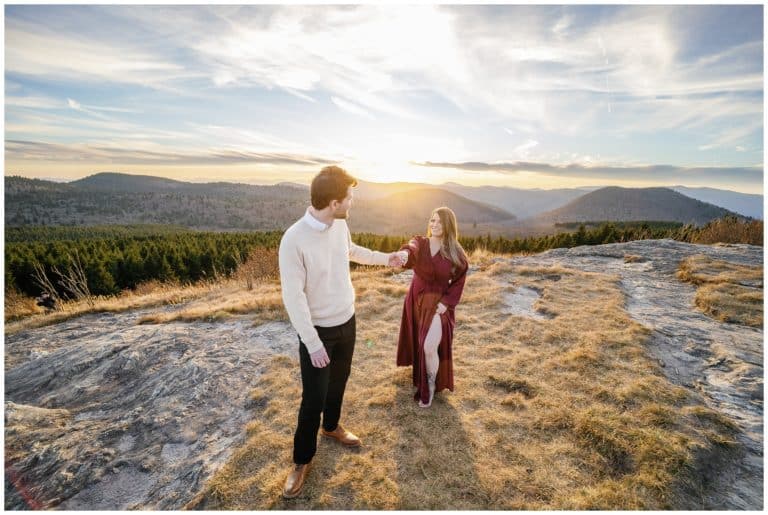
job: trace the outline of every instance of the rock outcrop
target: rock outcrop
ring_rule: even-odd
[[[261,374],[265,360],[275,353],[298,354],[296,337],[287,322],[271,322],[255,328],[248,320],[220,323],[173,323],[157,326],[135,324],[145,312],[88,315],[53,326],[20,333],[6,338],[6,359],[16,364],[5,373],[6,509],[57,508],[69,510],[179,509],[188,501],[244,437],[243,428],[250,418],[249,394]]]
[[[253,401],[249,396],[270,356],[276,353],[297,357],[298,341],[287,322],[272,322],[254,327],[248,318],[212,323],[199,322],[140,325],[136,322],[151,310],[126,313],[87,315],[52,326],[23,331],[5,338],[5,392],[6,509],[53,508],[72,510],[181,509],[244,439],[246,423],[252,418]],[[761,509],[763,501],[762,424],[763,330],[719,322],[693,309],[694,287],[674,277],[680,260],[697,253],[736,263],[762,266],[762,248],[743,245],[717,246],[691,245],[665,239],[556,250],[511,260],[516,264],[543,266],[554,265],[617,275],[626,294],[626,308],[633,318],[653,330],[649,352],[660,361],[670,381],[696,391],[708,405],[729,418],[740,428],[739,438],[745,450],[736,461],[718,470],[715,486],[701,504],[702,509]],[[510,313],[543,317],[532,309],[537,292],[532,289],[509,295]],[[409,271],[392,277],[406,282]],[[625,255],[640,256],[625,261]]]

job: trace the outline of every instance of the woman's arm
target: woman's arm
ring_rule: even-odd
[[[404,253],[407,260],[403,263],[402,268],[413,268],[416,258],[418,254],[419,244],[417,237],[414,237],[407,243],[401,246],[398,253]]]
[[[466,263],[458,272],[456,276],[452,280],[446,291],[439,302],[451,309],[455,308],[459,301],[463,292],[468,266]]]

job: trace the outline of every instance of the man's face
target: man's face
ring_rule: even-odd
[[[347,219],[349,210],[351,208],[353,196],[352,190],[352,186],[348,187],[348,188],[346,197],[340,202],[335,200],[331,201],[332,205],[334,208],[334,219]]]

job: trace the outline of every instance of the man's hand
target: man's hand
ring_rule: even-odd
[[[440,301],[437,306],[437,314],[440,315],[444,314],[447,311],[447,307],[443,304]]]
[[[328,365],[330,361],[326,351],[323,346],[322,348],[314,352],[310,353],[310,359],[313,366],[317,368],[323,368]]]

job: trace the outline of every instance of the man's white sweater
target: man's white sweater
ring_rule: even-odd
[[[308,209],[303,218],[294,223],[284,234],[279,247],[279,264],[283,301],[292,324],[310,353],[320,350],[323,345],[314,326],[329,327],[340,325],[350,319],[354,313],[355,292],[351,280],[349,266],[350,260],[358,263],[372,265],[388,265],[388,254],[361,247],[353,243],[346,221],[338,218],[329,226],[314,218]]]

